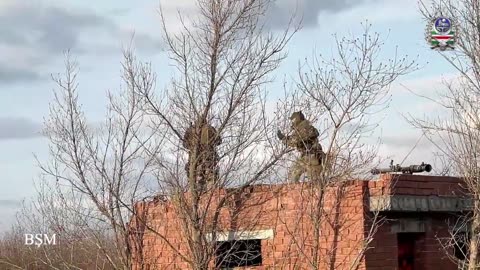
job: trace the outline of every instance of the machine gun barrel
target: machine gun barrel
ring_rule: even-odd
[[[389,168],[376,168],[371,170],[371,173],[375,175],[379,174],[399,172],[405,174],[409,174],[425,172],[429,172],[432,170],[432,166],[430,164],[426,164],[422,162],[422,164],[418,165],[412,165],[404,167],[400,166],[399,164],[395,165],[391,164]]]

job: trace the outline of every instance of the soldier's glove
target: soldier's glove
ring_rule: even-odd
[[[283,140],[285,137],[285,135],[279,130],[277,130],[277,137],[281,140]]]

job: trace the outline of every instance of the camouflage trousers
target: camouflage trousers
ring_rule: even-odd
[[[218,168],[218,156],[214,153],[209,153],[208,155],[204,155],[200,156],[196,162],[196,167],[194,170],[193,174],[198,184],[203,187],[208,183],[214,183],[218,178],[219,171]],[[190,164],[196,161],[189,160],[185,166],[186,171],[188,176],[190,175]]]
[[[294,182],[299,182],[300,178],[303,174],[306,174],[307,178],[311,181],[319,178],[321,171],[322,173],[323,166],[322,162],[323,158],[317,154],[312,153],[310,154],[303,154],[300,158],[296,160],[289,172],[289,181]]]

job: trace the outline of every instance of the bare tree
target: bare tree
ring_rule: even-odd
[[[439,53],[446,61],[458,71],[459,76],[453,81],[445,81],[446,91],[439,94],[441,98],[432,100],[442,110],[439,116],[435,118],[410,118],[413,125],[423,130],[444,156],[450,161],[452,173],[461,176],[465,181],[465,185],[473,199],[472,215],[464,221],[468,229],[468,253],[466,264],[468,269],[477,269],[479,262],[478,254],[480,226],[480,173],[480,165],[478,157],[480,142],[479,138],[480,124],[479,104],[480,98],[480,67],[478,46],[480,42],[480,9],[478,1],[470,0],[435,0],[428,2],[421,2],[420,10],[429,24],[436,17],[441,15],[451,19],[455,27],[456,43],[456,49],[452,51]],[[448,253],[453,250],[447,249]]]
[[[114,269],[108,259],[118,264],[118,259],[115,255],[114,237],[105,225],[100,222],[96,222],[93,217],[87,215],[83,206],[77,198],[68,197],[68,198],[58,196],[58,194],[67,195],[64,191],[50,190],[51,186],[42,183],[34,200],[24,204],[22,210],[17,213],[17,220],[8,236],[2,237],[2,254],[0,254],[0,265],[10,268],[23,269]]]
[[[250,185],[272,180],[272,172],[285,151],[272,138],[275,128],[273,119],[266,114],[266,93],[264,88],[270,81],[270,75],[279,65],[286,55],[283,50],[297,28],[288,28],[279,34],[268,33],[263,24],[263,18],[271,1],[267,0],[218,1],[214,0],[197,0],[199,16],[190,20],[191,27],[180,17],[183,27],[181,33],[169,33],[162,11],[162,25],[170,58],[177,72],[168,88],[159,92],[152,89],[141,89],[137,92],[144,103],[144,109],[155,125],[159,127],[157,135],[167,137],[161,149],[168,149],[170,155],[156,160],[156,173],[168,197],[168,201],[181,221],[180,228],[187,244],[187,252],[181,252],[164,235],[156,234],[192,269],[207,269],[213,258],[217,245],[215,240],[217,232],[222,230],[220,218],[231,200],[243,193]],[[215,150],[214,159],[208,165],[214,173],[209,176],[207,185],[198,180],[203,177],[200,167],[205,166],[202,150],[202,129],[205,125],[212,127],[212,141],[221,142]],[[224,195],[219,195],[218,190],[229,189]],[[183,136],[188,131],[194,136]],[[187,164],[185,173],[183,164]]]
[[[298,28],[289,28],[277,35],[265,30],[263,17],[271,1],[267,0],[197,0],[199,15],[192,20],[190,29],[182,16],[183,32],[176,34],[170,33],[161,11],[162,24],[171,64],[177,69],[174,77],[166,89],[159,90],[155,88],[156,79],[150,64],[137,61],[132,49],[125,49],[122,74],[123,84],[119,95],[108,92],[108,112],[103,123],[96,127],[86,117],[79,98],[79,87],[76,61],[67,53],[65,64],[65,74],[54,77],[57,87],[48,118],[45,122],[45,133],[50,143],[50,161],[39,163],[43,173],[41,181],[47,188],[40,192],[40,202],[37,209],[46,219],[39,230],[58,233],[62,248],[71,248],[70,255],[78,249],[94,247],[103,265],[94,267],[100,269],[131,269],[137,262],[143,270],[155,267],[155,262],[144,263],[138,253],[144,250],[143,234],[152,233],[193,269],[207,269],[217,249],[216,234],[224,226],[220,220],[225,208],[253,184],[272,180],[272,172],[285,151],[272,136],[275,129],[274,120],[266,114],[266,86],[270,81],[270,75],[286,56],[285,46]],[[141,211],[142,202],[149,198],[164,198],[173,209],[180,221],[179,226],[188,248],[184,250],[174,244],[149,220],[148,209]],[[197,123],[214,127],[216,139],[221,139],[216,160],[207,169],[219,172],[207,178],[208,185],[201,184],[202,172],[201,129],[193,129],[195,140],[185,147],[185,132]],[[61,253],[53,251],[38,259],[44,266],[74,269],[80,265]],[[85,240],[89,245],[75,246],[74,236]],[[220,198],[217,190],[226,190]],[[136,228],[129,222],[132,215]],[[238,214],[232,212],[232,220]]]
[[[238,229],[241,220],[241,230],[255,229],[262,215],[262,210],[251,214],[250,207],[257,210],[266,202],[275,199],[270,196],[258,196],[244,204],[243,196],[248,196],[252,185],[267,182],[281,182],[285,175],[277,175],[286,153],[293,152],[274,137],[278,120],[267,113],[266,89],[272,74],[286,56],[285,47],[298,28],[291,25],[281,33],[270,33],[264,26],[264,16],[271,0],[196,0],[199,15],[194,18],[180,18],[183,26],[180,33],[170,33],[161,10],[161,24],[170,61],[175,69],[174,77],[165,89],[157,89],[155,74],[150,63],[138,62],[132,49],[125,49],[123,65],[123,86],[119,95],[108,93],[108,114],[99,128],[88,121],[80,102],[76,62],[67,54],[65,75],[54,78],[58,86],[46,125],[45,133],[50,141],[50,162],[40,162],[46,187],[41,193],[38,209],[46,218],[47,229],[64,235],[65,247],[71,247],[70,253],[93,246],[101,259],[95,264],[97,269],[153,269],[163,257],[153,245],[159,245],[175,257],[170,266],[202,270],[211,266],[220,247],[217,242],[222,232]],[[303,200],[306,208],[300,208],[312,224],[314,249],[307,248],[301,238],[294,238],[312,269],[319,269],[324,261],[319,252],[323,223],[339,231],[339,220],[325,220],[327,204],[336,208],[343,203],[348,186],[343,180],[360,178],[376,156],[373,150],[362,143],[362,139],[372,128],[369,115],[384,107],[388,98],[388,86],[399,76],[404,74],[414,66],[406,60],[394,58],[386,64],[374,62],[381,46],[378,36],[368,36],[368,28],[360,40],[337,40],[338,58],[326,61],[317,57],[299,72],[298,91],[292,95],[300,97],[276,112],[279,119],[286,119],[287,113],[297,106],[317,113],[312,115],[322,126],[322,139],[327,140],[326,160],[322,164],[322,173],[306,186]],[[40,263],[48,267],[76,269],[78,263],[67,259],[65,253],[54,251],[41,257]],[[372,216],[371,226],[351,269],[357,268],[379,221]],[[335,247],[332,247],[327,264],[331,269],[336,268]],[[208,143],[214,146],[206,150],[203,144],[204,126]],[[87,244],[77,247],[73,236],[84,239]],[[335,185],[332,200],[327,200],[327,190]],[[172,239],[171,230],[178,232]]]
[[[143,104],[136,94],[139,72],[133,69],[130,54],[125,53],[123,78],[124,86],[119,95],[108,94],[109,103],[107,116],[99,128],[87,122],[78,97],[77,64],[68,53],[65,62],[66,74],[53,77],[58,87],[54,93],[56,97],[51,104],[49,117],[45,121],[45,133],[50,143],[50,162],[38,162],[43,174],[37,182],[40,187],[37,198],[19,219],[22,231],[26,233],[56,234],[59,243],[57,247],[43,248],[43,254],[36,251],[34,260],[50,270],[56,267],[67,269],[76,269],[83,268],[87,265],[95,265],[95,269],[130,269],[132,248],[130,244],[128,223],[130,216],[129,206],[149,194],[148,186],[152,176],[149,171],[158,149],[155,140],[142,140],[152,136],[140,129],[147,120],[141,106]],[[142,73],[142,87],[153,87],[153,77],[144,77],[151,74]],[[88,259],[82,260],[72,258],[80,258],[80,250]],[[147,147],[149,155],[144,154]]]
[[[320,124],[320,136],[325,154],[319,174],[310,177],[301,191],[300,200],[296,205],[298,225],[287,229],[292,238],[291,244],[292,249],[299,253],[299,265],[313,269],[357,269],[381,220],[377,213],[366,213],[367,218],[363,221],[363,216],[351,216],[347,209],[355,201],[354,197],[362,198],[362,191],[358,191],[349,180],[368,179],[368,169],[372,168],[378,156],[375,145],[369,145],[365,140],[379,124],[371,121],[374,115],[387,107],[390,99],[389,87],[398,77],[406,74],[416,68],[416,64],[408,59],[395,56],[383,62],[377,59],[384,45],[377,33],[372,34],[368,24],[360,37],[336,39],[335,55],[328,59],[317,55],[300,67],[297,92],[290,95],[298,99],[297,103],[289,101],[283,102],[282,107],[291,107],[291,111],[303,108],[312,122]],[[353,254],[340,254],[340,247],[342,243],[340,236],[347,237],[349,231],[360,232],[364,238],[349,244]],[[365,210],[364,202],[360,199],[358,207]]]

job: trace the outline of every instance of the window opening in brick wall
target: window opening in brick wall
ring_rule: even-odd
[[[398,270],[414,270],[415,258],[415,242],[418,236],[418,233],[397,233],[398,255]]]
[[[250,239],[248,240],[241,240],[221,241],[217,242],[216,255],[216,268],[220,269],[238,267],[253,266],[257,266],[262,264],[261,246],[261,239]]]

